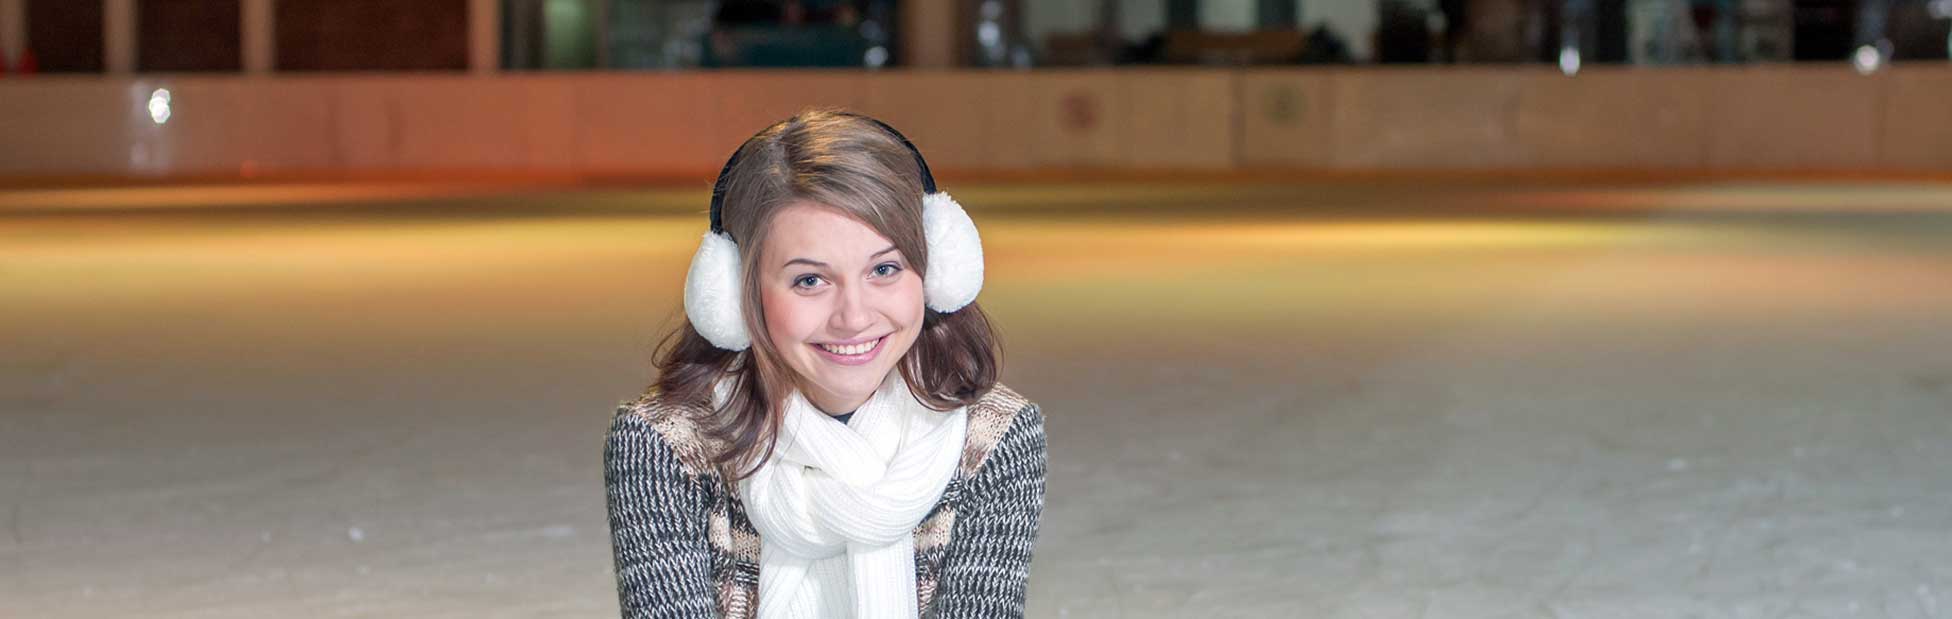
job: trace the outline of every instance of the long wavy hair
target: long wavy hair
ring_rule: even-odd
[[[738,162],[728,170],[721,214],[722,227],[740,246],[743,320],[751,336],[751,348],[737,352],[716,348],[685,321],[663,337],[655,352],[656,388],[666,402],[701,405],[711,413],[699,426],[720,445],[712,460],[730,481],[748,477],[773,454],[785,402],[800,382],[768,337],[756,266],[773,216],[786,205],[805,200],[828,206],[857,219],[892,241],[917,274],[926,273],[929,257],[922,225],[922,180],[913,154],[890,134],[863,117],[833,109],[813,109],[771,125],[742,144]],[[985,312],[974,302],[948,315],[927,308],[917,340],[896,366],[910,390],[931,409],[948,410],[975,402],[996,385],[1002,350]],[[731,379],[731,396],[718,408],[711,407],[715,383]]]

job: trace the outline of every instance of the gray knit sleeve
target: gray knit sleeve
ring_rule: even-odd
[[[682,469],[678,457],[663,438],[647,421],[627,408],[620,408],[608,433],[604,455],[608,508],[621,614],[630,618],[700,618],[716,616],[716,601],[710,581],[710,551],[708,546],[707,503],[703,483]]]
[[[938,619],[1024,617],[1029,568],[1045,495],[1047,456],[1043,417],[1034,403],[1021,410],[978,473],[965,488],[964,504],[959,508],[945,556],[933,606]]]

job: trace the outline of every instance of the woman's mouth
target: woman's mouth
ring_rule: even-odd
[[[848,345],[816,344],[809,344],[830,361],[844,365],[859,365],[867,363],[876,357],[886,341],[885,335],[872,341]]]

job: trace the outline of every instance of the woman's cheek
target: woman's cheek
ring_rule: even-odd
[[[925,315],[925,296],[924,287],[919,277],[909,277],[904,283],[908,289],[906,296],[909,304],[910,328],[918,331]]]
[[[800,296],[789,290],[769,289],[762,296],[768,329],[780,343],[803,340],[808,331],[802,326],[805,312],[801,305]]]
[[[796,340],[807,340],[817,330],[824,317],[821,310],[823,304],[819,297],[793,294],[786,302],[788,330]]]

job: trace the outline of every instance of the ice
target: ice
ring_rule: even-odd
[[[1731,212],[1713,204],[1857,203],[1853,189],[1782,183],[1575,189],[1602,205],[1655,196],[1646,210],[1483,215],[1483,207],[1565,190],[1516,184],[1331,184],[1162,191],[967,187],[956,193],[984,229],[989,284],[980,301],[1003,331],[1006,382],[1043,405],[1051,442],[1050,493],[1031,578],[1031,617],[1941,617],[1952,561],[1952,214],[1952,187],[1896,184],[1862,186],[1886,202],[1913,195],[1922,206],[1859,212]],[[0,216],[0,516],[0,615],[11,617],[609,617],[617,612],[600,463],[609,414],[648,382],[648,350],[679,311],[676,289],[703,223],[690,191],[686,209],[619,208],[669,197],[624,190],[443,203],[362,203],[339,209]]]

